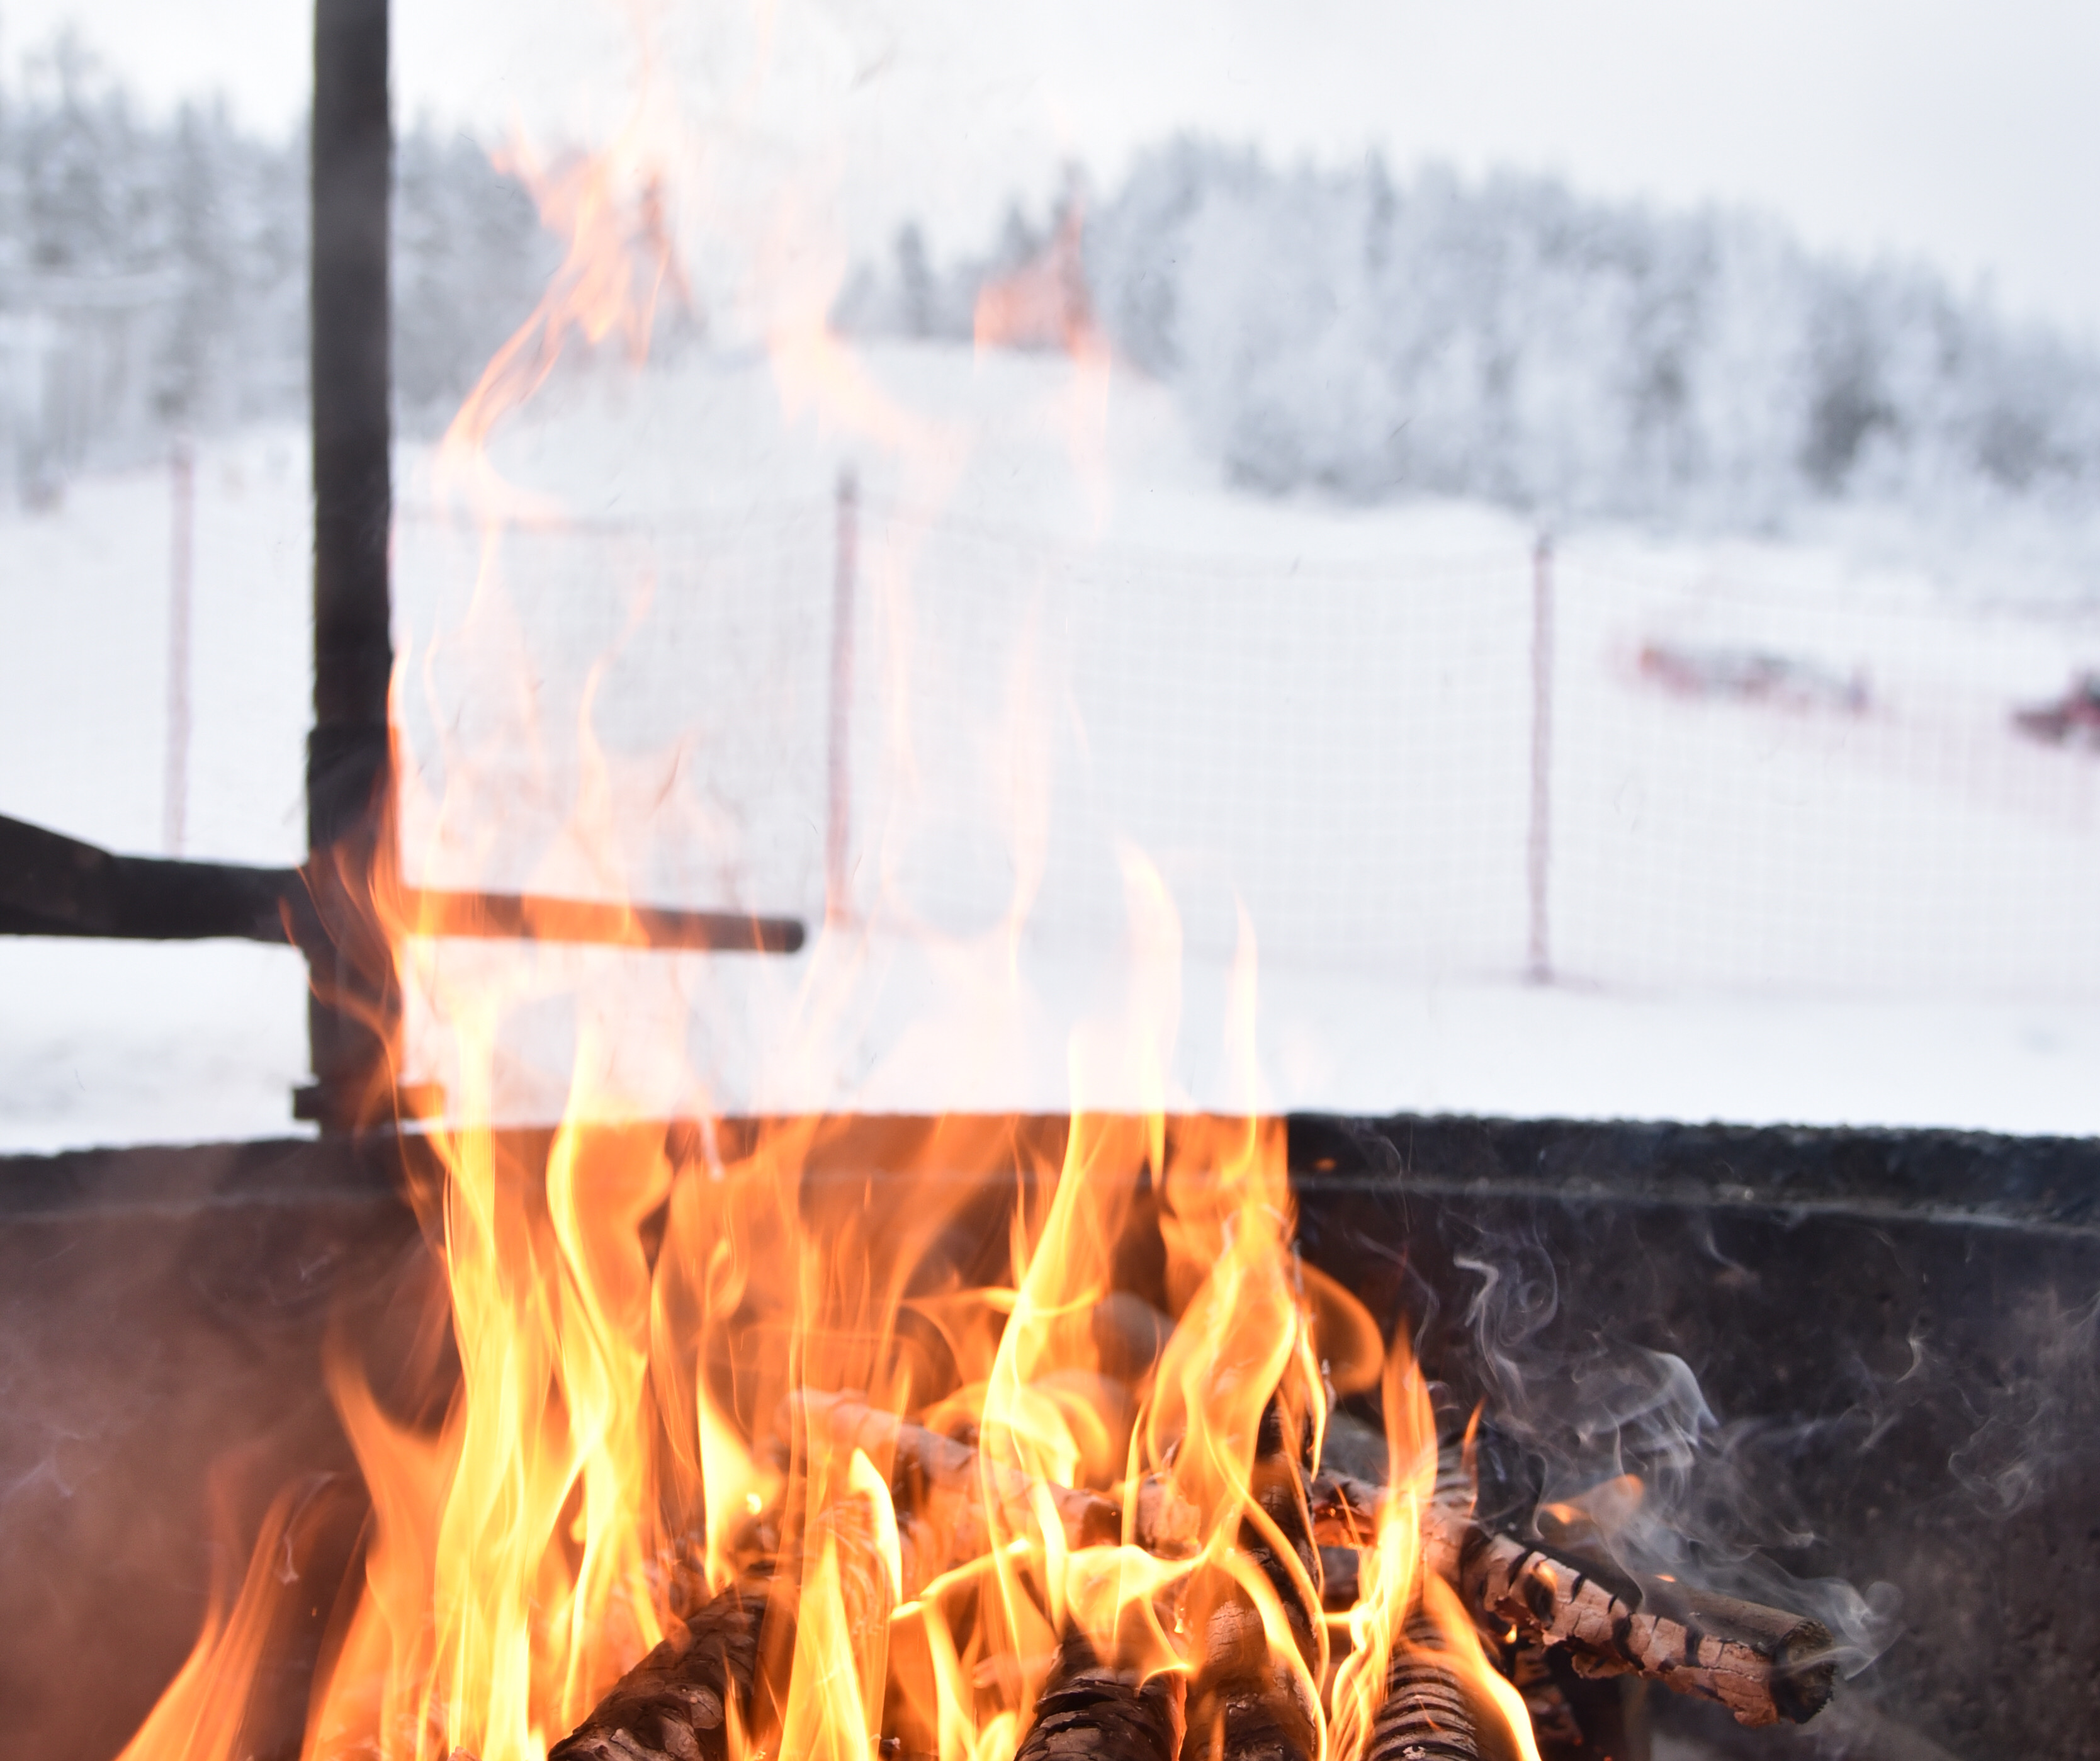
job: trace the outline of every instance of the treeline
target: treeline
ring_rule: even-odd
[[[1435,169],[1398,179],[1374,160],[1344,169],[1277,170],[1251,152],[1182,139],[1143,157],[1118,189],[1091,197],[1075,188],[1040,226],[1016,213],[982,254],[942,265],[908,227],[887,261],[857,274],[835,312],[849,332],[965,338],[982,327],[994,341],[1054,346],[1092,329],[1127,363],[1172,386],[1198,435],[1235,479],[1273,492],[1311,486],[1359,499],[1423,492],[1481,496],[1551,517],[1620,513],[1765,527],[1817,501],[1873,500],[1916,505],[1980,498],[2089,509],[2100,480],[2100,360],[2056,333],[2014,324],[1922,267],[1854,264],[1809,250],[1774,222],[1736,212],[1671,213],[1583,199],[1551,180],[1504,174],[1471,182]],[[209,103],[150,116],[64,37],[0,90],[0,461],[30,493],[88,461],[141,455],[171,432],[300,413],[305,397],[307,140],[258,138]],[[421,125],[398,144],[394,276],[395,392],[407,426],[439,420],[530,308],[558,259],[526,191],[472,142]]]
[[[1173,386],[1198,431],[1236,479],[1274,492],[1312,485],[1356,499],[1428,492],[1480,497],[1544,514],[1659,514],[1758,527],[1814,501],[1966,497],[2088,501],[2100,478],[2100,360],[2056,334],[2012,323],[1923,267],[1853,264],[1807,249],[1776,222],[1736,212],[1672,214],[1586,199],[1547,179],[1501,174],[1474,182],[1434,168],[1399,179],[1374,160],[1344,170],[1275,170],[1253,153],[1183,139],[1144,157],[1120,188],[1079,208],[1091,317],[1122,359]],[[849,329],[927,335],[969,335],[979,290],[1052,254],[1079,199],[1038,228],[1016,215],[984,256],[937,269],[915,230],[900,236],[891,263],[862,272],[838,310]]]
[[[118,460],[161,444],[176,426],[201,430],[302,412],[305,399],[308,146],[303,131],[276,140],[240,130],[222,105],[197,103],[156,117],[103,76],[74,39],[62,38],[0,98],[0,438],[10,444],[18,486],[33,493],[91,459]],[[410,424],[457,401],[490,355],[529,311],[555,259],[528,194],[470,141],[423,126],[405,131],[397,147],[394,276],[395,393]]]

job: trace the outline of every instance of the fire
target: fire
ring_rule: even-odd
[[[707,1619],[752,1620],[750,1673],[689,1690],[681,1741],[728,1760],[866,1761],[876,1753],[1008,1761],[1030,1732],[1037,1701],[1083,1661],[1204,1754],[1220,1750],[1242,1701],[1261,1698],[1309,1761],[1363,1755],[1396,1654],[1425,1648],[1533,1754],[1524,1714],[1423,1552],[1437,1449],[1423,1384],[1398,1344],[1383,1370],[1390,1489],[1362,1547],[1363,1600],[1338,1628],[1327,1619],[1307,1495],[1333,1400],[1376,1379],[1377,1331],[1359,1304],[1299,1261],[1282,1122],[1262,1116],[1253,1075],[1254,942],[1244,923],[1232,1007],[1246,1104],[1235,1118],[1176,1114],[1165,1074],[1179,1009],[1179,930],[1165,884],[1136,852],[1123,864],[1133,938],[1133,1006],[1071,1047],[1074,1110],[1061,1132],[960,1114],[894,1136],[880,1172],[846,1159],[839,1124],[808,1118],[667,1132],[623,1093],[585,1030],[562,1123],[549,1136],[496,1128],[496,1046],[512,995],[479,969],[461,978],[430,952],[441,933],[386,859],[367,885],[412,993],[437,1000],[457,1042],[444,1119],[422,1140],[431,1174],[414,1191],[435,1275],[408,1343],[335,1339],[325,1372],[372,1506],[352,1583],[313,1687],[303,1761],[545,1761],[640,1658]],[[445,441],[445,478],[487,521],[483,592],[500,593],[502,521],[553,516],[495,478],[487,444],[577,338],[643,352],[659,302],[685,295],[660,179],[629,142],[536,179],[546,214],[571,248],[540,309],[487,371]],[[214,1614],[122,1761],[233,1761],[284,1587],[271,1569],[293,1517],[274,1512],[239,1594]],[[777,383],[876,443],[939,448],[880,399],[835,337],[801,322],[774,333]],[[1038,329],[1106,372],[1075,285],[1077,206],[1040,272],[986,294],[980,339],[1010,342]],[[1136,1081],[1154,1100],[1135,1114],[1086,1105]],[[444,819],[404,768],[413,826]]]
[[[1071,374],[1055,413],[1075,470],[1088,491],[1096,528],[1104,520],[1108,497],[1106,438],[1111,353],[1095,315],[1087,280],[1084,253],[1085,206],[1082,191],[1076,180],[1068,188],[1052,236],[1033,256],[983,285],[974,304],[973,326],[974,345],[980,353],[989,348],[1059,349],[1070,359]]]
[[[1074,355],[1099,351],[1103,346],[1093,314],[1083,260],[1083,210],[1076,191],[1069,196],[1051,239],[1039,253],[1005,275],[988,281],[978,295],[973,315],[973,332],[977,346],[1058,348]]]

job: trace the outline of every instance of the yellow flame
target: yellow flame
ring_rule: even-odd
[[[1374,1544],[1361,1556],[1359,1600],[1347,1618],[1351,1648],[1337,1669],[1333,1690],[1334,1719],[1331,1733],[1335,1761],[1356,1761],[1366,1751],[1377,1712],[1383,1703],[1393,1652],[1423,1586],[1422,1520],[1434,1488],[1436,1472],[1436,1437],[1428,1398],[1404,1335],[1388,1348],[1381,1392],[1388,1448],[1388,1484],[1379,1507]]]
[[[435,1177],[416,1194],[435,1271],[410,1348],[332,1337],[325,1375],[373,1503],[361,1576],[308,1710],[304,1761],[538,1761],[690,1604],[769,1560],[794,1635],[763,1651],[753,1704],[725,1707],[732,1760],[863,1761],[882,1735],[947,1761],[1005,1761],[1066,1638],[1082,1634],[1102,1661],[1140,1678],[1197,1669],[1210,1614],[1251,1610],[1275,1671],[1310,1712],[1321,1760],[1357,1761],[1410,1609],[1445,1622],[1449,1593],[1422,1571],[1420,1524],[1435,1479],[1435,1440],[1422,1383],[1401,1343],[1382,1357],[1392,1474],[1326,1719],[1329,1629],[1289,1511],[1321,1447],[1330,1392],[1365,1392],[1381,1375],[1379,1335],[1354,1296],[1299,1261],[1282,1121],[1265,1114],[1256,1054],[1255,939],[1244,911],[1229,991],[1231,1116],[1193,1115],[1172,1085],[1184,947],[1171,889],[1140,851],[1120,851],[1129,942],[1125,1006],[1074,1035],[1067,1055],[1073,1111],[1062,1127],[960,1115],[928,1121],[706,1120],[690,1142],[642,1118],[585,1013],[562,1123],[548,1136],[496,1128],[501,1035],[528,981],[447,968],[430,952],[446,928],[385,850],[360,885],[418,994],[440,1005],[456,1044],[447,1119],[423,1141]],[[549,167],[518,157],[567,254],[534,316],[490,364],[445,438],[438,477],[484,522],[470,638],[501,626],[503,529],[556,513],[497,479],[488,444],[578,342],[644,354],[661,302],[688,297],[651,130],[638,123],[606,153]],[[292,1518],[275,1512],[239,1595],[217,1598],[198,1644],[122,1761],[232,1761],[280,1599],[267,1565]],[[769,326],[768,356],[782,406],[912,462],[923,487],[953,483],[961,441],[893,400],[803,299]],[[1050,777],[1018,744],[1007,774],[1017,876],[1006,913],[985,942],[936,965],[952,983],[933,1005],[967,1021],[993,1015],[1019,983],[1019,941],[1048,854]],[[1035,281],[988,289],[977,313],[980,343],[1014,342],[1048,310],[1074,365],[1074,457],[1099,462],[1108,355],[1071,289],[1080,243],[1076,204]],[[844,1436],[793,1397],[854,1391],[857,1410],[905,1416],[975,1447],[968,1470],[924,1485],[876,1434]],[[585,691],[571,840],[602,891],[623,892],[614,799],[589,720],[603,663]],[[1449,1631],[1443,1650],[1483,1696],[1506,1706],[1476,1643]],[[1120,1534],[1074,1524],[1068,1494],[1092,1492],[1122,1514]],[[816,1048],[840,1005],[814,983],[801,1000]],[[404,766],[402,790],[425,825],[443,825],[455,801],[423,801]],[[1008,682],[1017,722],[1040,686],[1024,657]],[[1145,1503],[1173,1517],[1171,1535],[1138,1533]],[[880,566],[908,573],[908,545]]]

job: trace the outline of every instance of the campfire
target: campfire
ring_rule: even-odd
[[[378,791],[303,878],[332,949],[382,948],[381,968],[344,958],[321,1003],[356,1026],[320,1119],[359,1124],[402,1112],[400,993],[430,999],[460,1041],[445,1092],[418,1097],[437,1172],[412,1189],[437,1276],[408,1325],[384,1337],[336,1335],[324,1370],[370,1508],[313,1671],[302,1754],[313,1761],[1378,1761],[1556,1754],[1632,1757],[1621,1679],[1714,1701],[1749,1727],[1811,1718],[1833,1691],[1834,1644],[1815,1620],[1630,1570],[1578,1507],[1484,1509],[1479,1462],[1497,1413],[1452,1409],[1417,1366],[1405,1317],[1392,1331],[1300,1252],[1281,1121],[1150,1109],[1074,1113],[1057,1145],[961,1114],[895,1164],[841,1171],[821,1119],[652,1124],[593,1088],[581,1055],[569,1116],[547,1141],[495,1128],[496,999],[461,998],[421,949],[461,934],[734,947],[738,920],[411,884],[402,850],[447,823],[398,751],[377,765]],[[549,179],[548,213],[571,224],[573,252],[532,324],[495,362],[448,441],[445,479],[492,527],[507,503],[482,447],[577,337],[646,342],[655,302],[677,279],[653,181],[618,155]],[[289,1488],[123,1761],[233,1761],[290,1608],[306,1602],[324,1516],[310,1488]],[[828,338],[803,338],[799,384],[864,395]],[[784,951],[801,932],[746,921],[742,946]],[[345,1102],[343,1071],[369,1041],[372,1089]],[[1140,1065],[1160,1055],[1143,1020],[1118,1041]]]
[[[1297,1253],[1278,1123],[1079,1114],[1057,1154],[987,1122],[943,1121],[915,1164],[849,1174],[825,1162],[821,1124],[777,1122],[726,1157],[699,1130],[571,1123],[539,1158],[488,1130],[436,1133],[443,1174],[417,1195],[444,1276],[413,1344],[390,1358],[339,1339],[327,1372],[373,1503],[361,1560],[312,1693],[306,1754],[437,1761],[783,1756],[1326,1758],[1626,1754],[1604,1679],[1622,1675],[1718,1702],[1747,1726],[1810,1718],[1833,1692],[1832,1641],[1815,1621],[1625,1571],[1605,1552],[1539,1537],[1575,1520],[1566,1508],[1490,1522],[1476,1516],[1476,1461],[1485,1414],[1441,1415],[1407,1347]],[[289,1498],[273,1514],[239,1598],[215,1616],[126,1758],[235,1756],[243,1713],[309,1541]],[[990,1154],[1012,1159],[1007,1183],[952,1175]],[[1382,1419],[1383,1472],[1352,1472],[1373,1438],[1367,1414]]]

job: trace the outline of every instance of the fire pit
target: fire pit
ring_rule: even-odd
[[[314,1141],[19,1159],[0,1172],[11,1520],[0,1544],[0,1679],[24,1749],[147,1761],[377,1756],[390,1761],[1394,1761],[1753,1751],[1793,1741],[1856,1755],[2065,1749],[2100,1718],[2093,1613],[2100,1242],[2092,1147],[1939,1136],[1092,1112],[1063,1118],[602,1119],[498,1130],[479,1079],[464,1106],[401,1082],[404,945],[464,937],[786,955],[805,937],[794,919],[411,884],[402,873],[390,619],[385,0],[321,0],[314,129],[315,729],[308,759],[310,859],[289,871],[130,858],[0,820],[0,933],[289,939],[311,967]],[[549,365],[523,346],[500,358],[461,421],[477,440]],[[631,298],[636,276],[576,276],[568,295]],[[840,498],[840,600],[850,602],[854,498]],[[554,302],[536,320],[548,351],[581,315]],[[846,874],[845,825],[827,827],[827,880]],[[664,266],[652,190],[642,243]]]
[[[2100,1271],[2089,1145],[1949,1136],[1317,1118],[1289,1122],[1288,1159],[1306,1260],[1364,1295],[1374,1322],[1417,1326],[1421,1375],[1443,1386],[1431,1417],[1464,1417],[1483,1394],[1503,1429],[1479,1445],[1480,1533],[1538,1549],[1523,1565],[1586,1557],[1546,1476],[1580,1454],[1570,1415],[1635,1352],[1673,1352],[1696,1370],[1730,1463],[1785,1542],[1775,1556],[1804,1586],[1836,1575],[1900,1592],[1895,1642],[1807,1724],[1743,1731],[1721,1704],[1577,1672],[1565,1644],[1515,1672],[1524,1691],[1623,1754],[1688,1741],[1731,1754],[1810,1741],[1826,1754],[2066,1752],[2094,1715],[2089,1540],[2095,1526],[2089,1425],[2099,1385],[2089,1295]],[[352,1335],[371,1361],[433,1374],[426,1315],[437,1273],[401,1190],[430,1191],[433,1146],[411,1138],[18,1159],[6,1168],[12,1502],[0,1600],[15,1615],[0,1665],[19,1740],[46,1754],[113,1753],[178,1670],[196,1635],[208,1577],[237,1612],[208,1649],[254,1666],[236,1720],[245,1753],[298,1753],[316,1657],[340,1670],[342,1610],[377,1557],[346,1441],[319,1381]],[[751,1457],[761,1511],[731,1510],[737,1539],[712,1590],[704,1528],[671,1533],[637,1568],[665,1615],[718,1635],[773,1604],[788,1573],[760,1594],[745,1565],[829,1534],[841,1620],[851,1595],[916,1591],[955,1534],[1036,1521],[1030,1491],[1004,1513],[983,1503],[984,1430],[948,1423],[924,1380],[916,1428],[856,1397],[815,1397],[775,1409],[786,1464]],[[799,1191],[819,1218],[880,1190],[877,1169],[935,1186],[890,1226],[966,1269],[995,1266],[1008,1250],[1019,1168],[1056,1167],[1068,1144],[1063,1120],[860,1120],[776,1124],[809,1153]],[[1215,1684],[1136,1690],[1063,1642],[964,1670],[968,1697],[995,1701],[1034,1671],[1036,1746],[1162,1741],[1173,1697]],[[1385,1454],[1365,1392],[1342,1397],[1304,1508],[1330,1601],[1343,1600],[1351,1562],[1333,1543],[1374,1503],[1352,1482]],[[830,1503],[796,1528],[764,1483],[849,1443],[890,1491],[897,1552]],[[607,1701],[598,1733],[677,1704],[706,1715],[713,1657],[792,1677],[796,1655],[697,1647]],[[1127,1251],[1084,1329],[1096,1365],[1123,1368],[1159,1344],[1139,1323],[1162,1289],[1156,1228],[1152,1259]],[[1049,1497],[1065,1543],[1120,1540],[1163,1541],[1173,1457],[1125,1498]],[[695,1132],[651,1127],[644,1142],[673,1189],[640,1234],[662,1267],[684,1194],[718,1190]],[[898,1357],[923,1379],[945,1335],[915,1319],[896,1331]],[[271,1498],[284,1488],[276,1570],[242,1571]],[[1436,1570],[1449,1475],[1423,1489],[1425,1564]],[[549,1137],[506,1135],[496,1159],[513,1172],[545,1167]],[[729,1124],[714,1144],[726,1169],[743,1164],[769,1132]],[[708,1357],[719,1386],[773,1350],[761,1330],[744,1348]],[[593,1641],[648,1649],[623,1615]],[[214,1463],[223,1533],[201,1525]],[[816,1350],[866,1351],[867,1340],[843,1328]],[[1159,1547],[1158,1571],[1186,1572],[1180,1542]],[[1442,1706],[1434,1675],[1409,1705]],[[1643,1610],[1676,1618],[1645,1583]],[[1511,1366],[1560,1373],[1513,1384]],[[688,1721],[702,1753],[722,1738]]]

